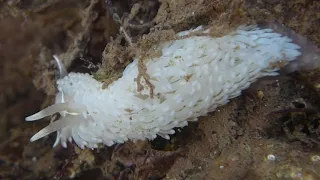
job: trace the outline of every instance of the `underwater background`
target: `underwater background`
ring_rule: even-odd
[[[270,179],[302,179],[315,180],[320,178],[320,71],[319,67],[320,25],[320,0],[293,0],[289,1],[273,0],[114,0],[23,0],[0,1],[0,74],[0,179],[114,179],[151,179],[211,179],[218,180],[241,179],[245,180]],[[150,142],[127,143],[110,147],[102,147],[97,150],[81,150],[76,146],[68,146],[67,150],[60,146],[52,148],[55,138],[54,134],[33,143],[29,141],[30,137],[42,127],[48,124],[49,120],[36,123],[25,123],[25,117],[51,104],[54,100],[56,89],[55,85],[58,72],[52,54],[59,54],[69,72],[86,72],[94,74],[95,78],[107,83],[119,77],[126,65],[131,62],[136,48],[148,48],[158,42],[168,40],[174,33],[203,24],[209,25],[215,28],[214,35],[218,37],[227,34],[239,25],[252,22],[268,22],[270,26],[284,25],[283,29],[279,31],[291,38],[302,47],[304,55],[297,66],[290,68],[279,76],[262,79],[255,83],[239,97],[232,99],[230,103],[182,129],[177,129],[177,133],[168,140],[160,138]]]

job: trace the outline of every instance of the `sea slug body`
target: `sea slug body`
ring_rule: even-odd
[[[154,98],[150,97],[150,89],[142,82],[145,87],[141,92],[137,91],[138,62],[137,58],[126,68],[121,78],[109,85],[106,89],[102,88],[103,84],[88,74],[76,73],[70,73],[57,81],[58,92],[55,104],[46,108],[39,112],[26,118],[27,121],[34,121],[60,112],[60,119],[51,123],[32,137],[31,141],[37,140],[57,130],[57,138],[54,146],[60,143],[63,147],[67,147],[67,141],[73,141],[80,147],[97,148],[100,143],[110,146],[116,143],[123,143],[129,140],[151,140],[159,136],[169,139],[169,135],[175,133],[173,128],[186,126],[189,121],[196,121],[199,116],[203,116],[221,106],[227,104],[231,98],[239,96],[242,90],[248,88],[251,83],[263,76],[273,76],[278,74],[279,66],[274,65],[280,62],[287,63],[296,59],[300,54],[298,45],[291,43],[291,39],[274,32],[270,29],[261,29],[256,26],[241,26],[231,34],[218,38],[211,37],[203,27],[178,33],[179,37],[186,35],[193,31],[202,31],[203,35],[191,36],[160,44],[156,47],[162,52],[162,56],[151,58],[146,61],[147,72],[151,77],[150,81],[154,86]]]

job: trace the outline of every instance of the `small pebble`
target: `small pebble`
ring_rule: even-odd
[[[265,96],[264,95],[263,91],[258,91],[257,94],[258,98],[261,99]]]
[[[320,161],[320,156],[318,155],[313,155],[315,156],[311,156],[311,160],[314,162]]]
[[[35,162],[37,161],[37,158],[36,157],[32,157],[32,161]]]
[[[274,161],[276,158],[273,154],[269,154],[267,157],[268,160],[270,161]]]

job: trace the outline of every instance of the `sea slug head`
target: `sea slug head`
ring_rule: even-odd
[[[53,146],[55,146],[61,142],[62,146],[67,147],[67,140],[71,141],[73,140],[79,147],[83,148],[88,145],[88,141],[85,140],[78,135],[83,133],[82,127],[85,127],[91,117],[87,114],[87,108],[85,105],[75,101],[74,94],[63,89],[64,86],[68,87],[69,86],[64,84],[69,83],[73,76],[80,77],[81,79],[82,74],[74,74],[68,75],[63,65],[55,55],[54,57],[58,65],[60,74],[60,78],[57,83],[58,85],[58,91],[54,104],[30,116],[25,119],[27,121],[34,121],[39,120],[57,113],[61,116],[59,119],[51,123],[46,127],[41,130],[33,136],[30,140],[31,142],[35,141],[52,133],[53,132],[57,131],[57,136],[56,141]],[[96,143],[93,144],[89,146],[92,146],[92,148],[96,147]]]

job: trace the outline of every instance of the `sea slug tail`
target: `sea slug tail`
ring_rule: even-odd
[[[270,23],[264,22],[263,23],[259,23],[259,27],[262,28],[269,28],[274,30],[274,31],[290,38],[294,44],[296,44],[301,47],[300,52],[301,52],[301,56],[297,57],[295,61],[290,62],[287,66],[281,69],[281,73],[286,74],[301,70],[310,70],[315,69],[320,67],[320,48],[314,43],[306,37],[300,34],[285,26],[275,22]]]

